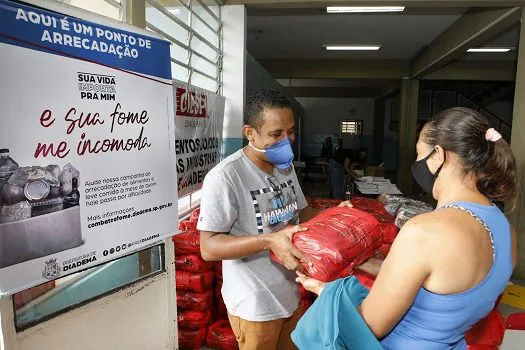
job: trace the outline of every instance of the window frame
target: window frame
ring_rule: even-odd
[[[351,136],[355,136],[362,137],[363,135],[363,130],[364,124],[363,120],[359,120],[355,119],[351,120],[346,120],[346,119],[340,121],[340,129],[341,137],[344,135]],[[356,132],[346,131],[345,131],[346,123],[354,123]],[[349,129],[347,128],[346,128],[347,131]]]

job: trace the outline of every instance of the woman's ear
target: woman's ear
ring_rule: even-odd
[[[446,161],[446,152],[441,146],[437,145],[436,144],[434,154],[430,158],[428,163],[429,167],[432,173],[435,173],[440,167],[444,166],[444,165]]]

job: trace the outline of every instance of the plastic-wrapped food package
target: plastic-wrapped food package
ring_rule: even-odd
[[[433,210],[432,206],[424,202],[397,195],[383,195],[378,199],[383,202],[385,207],[386,211],[392,215],[396,215],[397,211],[399,210],[402,205],[408,204],[424,209],[428,212]]]
[[[468,345],[474,345],[478,346],[482,345],[489,346],[498,346],[502,344],[505,330],[505,322],[498,308],[496,307],[484,318],[477,322],[465,335],[466,341]]]
[[[336,207],[341,203],[341,199],[333,199],[317,197],[313,197],[312,199],[311,206],[313,208],[322,210],[334,207]]]
[[[389,244],[393,243],[399,232],[399,229],[394,222],[390,223],[380,223],[380,228],[384,243],[389,243]]]
[[[312,293],[308,291],[300,284],[298,284],[299,292],[300,292],[300,296],[301,300],[309,300],[313,299],[313,293]]]
[[[374,256],[376,259],[383,260],[386,258],[390,250],[392,245],[387,243],[384,243],[375,251]]]
[[[177,290],[184,290],[191,291],[199,293],[203,293],[208,291],[212,288],[213,280],[214,276],[213,271],[208,271],[201,273],[196,274],[180,270],[182,271],[176,271],[176,286]]]
[[[222,287],[222,281],[218,281],[217,286],[216,284],[215,302],[215,306],[214,315],[215,319],[219,320],[222,319],[228,319],[228,316],[227,309],[223,300],[221,291]]]
[[[409,202],[409,203],[402,204],[399,208],[396,213],[396,217],[395,222],[396,226],[401,229],[404,225],[408,221],[416,216],[432,211],[432,208],[426,204],[422,205],[418,203]]]
[[[200,213],[200,209],[198,208],[194,210],[193,210],[189,217],[190,222],[191,221],[198,222],[199,217]]]
[[[209,291],[205,293],[197,293],[189,291],[177,290],[177,305],[178,309],[189,309],[201,311],[207,311],[213,309],[213,291]]]
[[[367,273],[359,271],[355,275],[361,284],[367,288],[367,289],[371,289],[375,281],[376,277]]]
[[[399,210],[395,221],[396,226],[401,229],[406,223],[407,222],[414,217],[414,216],[409,213],[404,211],[405,210]]]
[[[181,310],[183,311],[178,312],[178,326],[184,329],[198,330],[204,328],[205,328],[209,325],[212,316],[211,311],[186,310]]]
[[[301,309],[303,313],[305,312],[312,306],[313,302],[311,299],[301,299],[299,303],[299,308]]]
[[[217,280],[222,280],[222,263],[221,261],[214,263],[214,270],[215,276]]]
[[[204,261],[199,254],[194,254],[192,255],[182,255],[178,256],[176,255],[175,259],[175,263],[176,269],[190,272],[195,273],[199,273],[211,270],[215,263],[211,262]]]
[[[309,230],[296,233],[291,240],[293,244],[311,260],[313,266],[303,265],[310,276],[325,282],[334,280],[339,276],[346,276],[350,274],[355,264],[359,264],[370,258],[381,243],[381,234],[377,219],[371,215],[357,209],[336,207],[324,211],[304,224],[300,224]],[[280,262],[272,253],[271,258]]]
[[[197,222],[192,221],[188,220],[184,220],[179,222],[179,231],[181,232],[185,232],[189,231],[196,232],[197,230]]]
[[[212,349],[223,350],[238,350],[238,344],[236,338],[228,320],[219,320],[211,325],[208,330],[207,343],[207,347]]]
[[[177,234],[172,237],[175,247],[175,251],[176,255],[181,255],[200,254],[200,235],[198,231],[190,231]]]
[[[358,209],[371,213],[381,213],[385,212],[384,206],[383,203],[382,203],[377,200],[365,197],[356,196],[351,199],[351,201],[353,206]]]
[[[207,327],[196,330],[191,330],[178,328],[178,344],[181,349],[186,349],[197,350],[201,348],[205,345],[208,331]]]

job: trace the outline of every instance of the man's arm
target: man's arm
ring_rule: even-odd
[[[355,181],[359,180],[360,176],[354,171],[355,163],[350,164],[350,159],[347,157],[346,157],[344,162],[344,166],[345,170],[351,177],[353,181]]]
[[[296,270],[302,268],[298,260],[300,260],[304,263],[309,264],[309,260],[291,243],[291,238],[295,233],[307,230],[298,226],[292,226],[277,232],[268,234],[258,234],[246,236],[233,236],[229,234],[205,231],[201,231],[200,236],[200,243],[201,255],[204,260],[209,261],[229,260],[245,258],[254,255],[263,251],[271,251],[280,259],[284,266],[291,270]]]

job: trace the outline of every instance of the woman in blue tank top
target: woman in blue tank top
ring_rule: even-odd
[[[517,258],[517,246],[515,234],[505,216],[492,202],[497,201],[512,202],[516,196],[516,176],[514,156],[508,144],[480,113],[466,108],[454,108],[442,112],[424,126],[417,144],[417,159],[411,170],[417,183],[439,202],[435,212],[418,216],[407,223],[400,232],[380,270],[376,282],[358,309],[361,316],[385,349],[398,350],[412,349],[425,350],[466,349],[465,334],[475,323],[489,313],[510,279]],[[309,290],[320,294],[325,284],[300,274],[299,281]]]

